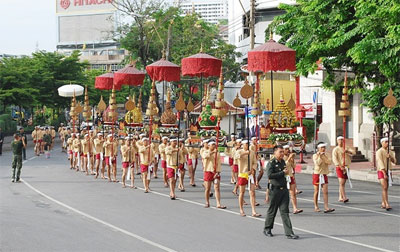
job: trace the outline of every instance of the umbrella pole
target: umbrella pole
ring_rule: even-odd
[[[200,113],[202,112],[203,104],[203,75],[201,72],[200,81],[201,97],[201,104]]]
[[[274,99],[273,84],[273,72],[271,69],[271,111],[275,110],[274,109]]]
[[[215,155],[214,169],[214,173],[216,173],[217,165],[217,156],[218,158],[217,152],[218,154],[219,148],[218,150],[219,146],[219,137],[220,129],[219,131],[220,125],[220,117],[218,117],[217,130],[216,128],[217,132],[216,145],[216,151],[217,153]]]
[[[250,135],[249,118],[249,114],[248,107],[249,109],[248,99],[246,99],[246,113],[247,119],[246,117],[247,131],[247,136],[248,146],[250,146]],[[248,168],[250,171],[250,152],[249,150],[248,157]]]
[[[165,80],[163,80],[163,84],[162,89],[163,93],[162,94],[163,107],[162,112],[166,111],[165,110]]]
[[[178,144],[177,159],[177,163],[176,165],[178,169],[179,167],[179,147],[180,149],[179,142],[180,128],[181,116],[180,118],[180,113],[178,110],[178,118],[179,116],[178,125],[178,129],[177,140]]]

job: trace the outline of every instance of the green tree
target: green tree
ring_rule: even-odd
[[[6,106],[10,105],[14,105],[18,106],[20,111],[23,107],[28,108],[32,106],[36,101],[36,97],[40,91],[32,85],[31,85],[34,78],[35,72],[32,67],[33,63],[32,59],[28,57],[24,57],[22,58],[7,58],[3,59],[0,63],[0,102],[2,105],[2,112],[6,111]]]
[[[64,85],[72,83],[80,84],[85,80],[84,71],[87,68],[88,64],[79,61],[79,51],[75,51],[69,56],[65,56],[56,52],[41,52],[33,53],[32,56],[33,65],[35,74],[31,85],[36,87],[39,91],[37,99],[40,105],[44,105],[49,108],[56,110],[59,108],[64,108],[69,106],[70,102],[69,98],[60,97],[58,94],[58,88]]]
[[[216,57],[223,59],[224,75],[225,79],[234,81],[241,77],[237,73],[240,66],[235,61],[235,57],[240,55],[235,50],[235,46],[226,43],[219,35],[219,31],[218,26],[208,23],[200,19],[197,14],[191,14],[183,16],[178,8],[171,7],[167,9],[160,8],[158,5],[154,5],[154,1],[147,1],[150,3],[144,6],[140,4],[141,0],[122,0],[116,1],[116,5],[121,2],[123,3],[118,7],[125,13],[133,18],[132,24],[122,26],[117,35],[122,47],[130,51],[133,58],[138,58],[138,68],[142,67],[158,60],[162,57],[162,49],[166,50],[167,59],[176,64],[180,65],[183,58],[199,52],[202,45],[203,51]],[[194,85],[197,81],[192,78],[183,78],[180,87],[176,86],[172,91],[184,90],[186,100],[190,96],[196,100],[200,100],[200,94],[195,95],[191,94],[189,86]],[[147,97],[150,87],[150,80],[146,79],[143,88],[144,101],[147,101]],[[127,2],[139,2],[139,7],[132,5],[127,5]]]
[[[387,95],[389,88],[393,88],[395,97],[400,97],[400,5],[398,1],[386,0],[371,1],[367,0],[342,1],[332,0],[298,0],[296,5],[280,4],[280,8],[287,12],[283,15],[276,17],[270,27],[283,38],[279,41],[296,50],[297,60],[297,73],[306,76],[316,70],[317,66],[316,62],[320,59],[327,72],[327,76],[323,83],[323,87],[332,90],[339,90],[343,82],[335,83],[335,72],[339,69],[348,68],[355,74],[355,78],[349,82],[353,92],[361,92],[366,107],[373,113],[378,132],[382,132],[382,124],[397,122],[400,116],[400,104],[390,111],[383,106],[383,98]]]

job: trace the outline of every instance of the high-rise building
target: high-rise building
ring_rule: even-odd
[[[124,58],[126,51],[119,48],[118,43],[112,39],[113,32],[117,30],[119,16],[117,10],[112,4],[112,0],[56,0],[57,32],[57,51],[67,55],[77,49],[82,51],[81,60],[88,60],[92,69],[105,69],[117,70],[119,64]]]
[[[186,0],[184,1],[175,1],[175,5],[180,7],[183,10],[184,14],[188,13],[192,13],[194,12],[200,15],[201,19],[210,23],[218,24],[220,20],[226,20],[228,17],[228,0]]]

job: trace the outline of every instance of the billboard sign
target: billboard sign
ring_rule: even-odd
[[[93,12],[106,12],[115,11],[115,7],[111,4],[113,0],[56,0],[56,13],[59,14],[73,15],[74,14]]]

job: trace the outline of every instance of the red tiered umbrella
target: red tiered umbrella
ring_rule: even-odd
[[[161,81],[165,82],[166,81],[170,82],[173,81],[180,81],[180,74],[181,70],[179,66],[165,59],[165,56],[163,55],[162,59],[147,66],[146,65],[146,70],[148,74],[153,81]],[[165,92],[164,85],[163,86],[163,112],[164,110],[164,97]]]
[[[96,77],[95,80],[95,87],[96,89],[105,90],[111,90],[113,86],[114,78],[114,74],[111,72],[107,72],[109,73],[106,73]],[[120,90],[121,86],[115,86],[116,90]]]
[[[272,111],[273,109],[273,71],[286,71],[284,70],[295,71],[296,69],[296,51],[292,49],[274,41],[272,37],[264,44],[259,46],[248,52],[248,70],[254,72],[261,71],[265,73],[271,71],[271,97]]]
[[[145,72],[143,72],[135,68],[133,64],[131,64],[114,73],[114,82],[116,89],[120,89],[122,85],[138,86],[142,85],[145,77]]]
[[[207,54],[200,52],[200,53],[184,58],[183,58],[181,62],[182,66],[182,75],[185,76],[208,77],[212,76],[219,77],[221,70],[222,60]]]
[[[177,65],[169,61],[164,58],[163,58],[158,61],[146,66],[146,70],[148,74],[153,81],[169,81],[167,82],[176,81],[180,81],[180,67]]]
[[[200,86],[201,96],[203,100],[203,90],[202,77],[208,77],[212,76],[219,77],[221,72],[222,60],[202,52],[202,49],[200,49],[200,53],[181,59],[182,69],[182,76],[193,76],[200,77],[201,81]]]

